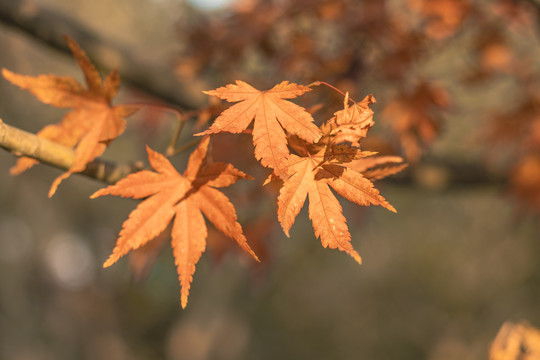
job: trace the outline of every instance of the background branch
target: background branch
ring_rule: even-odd
[[[45,163],[63,170],[68,170],[73,163],[75,154],[73,149],[37,136],[36,135],[8,125],[0,119],[0,147],[1,147],[17,156],[27,156],[38,160],[42,163]],[[86,170],[81,173],[86,176],[107,183],[112,184],[131,173],[140,170],[141,166],[125,164],[117,164],[97,159],[87,165]]]
[[[171,104],[176,105],[184,109],[191,109],[200,108],[204,103],[206,99],[200,91],[194,91],[192,84],[183,83],[168,66],[159,62],[153,63],[141,60],[134,51],[107,39],[101,38],[74,20],[60,13],[51,10],[31,0],[0,0],[0,22],[17,28],[37,39],[55,48],[71,54],[62,35],[68,35],[73,38],[96,64],[109,69],[118,68],[122,80],[138,88]]]

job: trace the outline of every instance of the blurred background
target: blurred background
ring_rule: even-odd
[[[47,198],[48,188],[61,171],[42,164],[15,178],[8,175],[15,156],[0,150],[0,313],[0,358],[13,360],[56,359],[483,359],[502,322],[525,320],[540,327],[540,240],[537,214],[540,209],[540,4],[534,0],[301,0],[297,1],[243,0],[0,0],[0,66],[19,73],[67,75],[83,79],[61,36],[66,34],[74,38],[104,73],[118,66],[123,83],[116,103],[140,101],[187,110],[206,109],[186,125],[179,144],[191,142],[193,133],[203,128],[221,106],[201,93],[238,79],[266,89],[283,80],[307,84],[318,79],[333,84],[358,101],[371,92],[376,97],[374,124],[364,148],[403,156],[410,165],[402,175],[375,183],[399,213],[342,202],[354,243],[365,263],[360,267],[345,253],[324,249],[313,234],[306,208],[299,214],[288,239],[279,227],[275,213],[276,189],[259,190],[267,173],[245,154],[250,152],[250,137],[219,135],[214,142],[216,154],[257,178],[253,181],[241,181],[225,191],[236,207],[249,242],[264,261],[255,265],[215,231],[210,231],[208,249],[198,264],[186,310],[180,308],[180,288],[169,245],[157,246],[102,270],[124,220],[138,202],[112,197],[89,200],[89,195],[104,185],[76,174],[64,182],[52,200]],[[145,143],[163,153],[178,122],[169,113],[147,109],[128,119],[128,129],[103,155],[117,162],[145,161]],[[65,112],[44,104],[0,78],[0,117],[7,124],[35,133],[47,124],[58,122]],[[338,111],[344,98],[324,87],[306,100],[323,102]],[[187,158],[176,156],[173,163],[182,170]],[[315,114],[322,123],[332,112]]]

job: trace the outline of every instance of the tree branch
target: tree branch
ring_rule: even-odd
[[[487,169],[483,164],[476,162],[465,162],[461,160],[454,160],[447,158],[427,158],[420,163],[411,165],[403,171],[384,180],[385,182],[402,185],[413,185],[436,191],[441,191],[449,189],[455,189],[464,187],[469,188],[477,186],[502,186],[507,183],[507,176],[501,171],[492,171]]]
[[[502,174],[497,174],[487,171],[484,167],[474,163],[464,164],[442,159],[433,159],[424,164],[412,166],[404,172],[384,180],[392,184],[408,186],[415,185],[436,190],[442,190],[452,188],[491,185],[502,185],[507,181]],[[0,119],[0,147],[18,156],[26,156],[36,159],[41,162],[63,170],[68,170],[72,165],[75,153],[73,149],[39,137],[33,134],[8,125]],[[81,174],[105,183],[112,184],[130,174],[142,169],[142,165],[130,164],[118,164],[98,159],[88,164],[86,169]]]
[[[42,163],[45,163],[63,170],[68,170],[73,163],[75,154],[74,150],[70,148],[46,139],[41,138],[34,134],[19,129],[5,124],[0,118],[0,147],[1,147],[17,156],[27,156],[38,160]],[[141,169],[141,166],[125,164],[116,164],[98,159],[86,165],[88,166],[81,174],[94,179],[110,184],[115,183],[122,178]]]
[[[123,80],[138,88],[171,104],[179,106],[184,109],[193,109],[200,108],[205,100],[204,95],[198,91],[192,90],[192,85],[179,80],[172,70],[160,63],[151,63],[147,61],[143,61],[131,50],[126,48],[120,44],[114,44],[109,40],[101,38],[70,18],[46,8],[31,0],[0,0],[0,21],[11,26],[15,27],[57,49],[69,53],[69,49],[62,35],[68,35],[76,40],[93,61],[99,65],[108,69],[117,68]]]

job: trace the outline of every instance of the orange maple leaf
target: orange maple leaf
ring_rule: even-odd
[[[351,169],[362,174],[362,176],[371,181],[379,180],[399,172],[408,166],[408,164],[404,163],[402,158],[398,156],[375,156],[371,157],[366,157],[359,159],[352,160],[347,166]]]
[[[113,70],[103,81],[98,71],[75,41],[66,36],[67,42],[75,58],[85,77],[87,89],[70,76],[40,75],[35,77],[16,74],[6,69],[2,69],[2,74],[7,80],[23,89],[27,90],[44,103],[57,107],[74,109],[64,116],[60,123],[47,126],[37,133],[39,137],[54,141],[69,147],[75,147],[75,157],[72,165],[67,171],[54,180],[49,193],[49,198],[53,195],[61,181],[67,178],[73,173],[83,171],[87,164],[103,153],[108,143],[120,135],[125,130],[126,124],[124,117],[131,115],[139,108],[135,106],[111,106],[111,102],[117,92],[120,81],[117,71]],[[19,174],[36,164],[38,160],[22,157],[10,171],[14,175]]]
[[[107,268],[131,250],[139,248],[160,234],[174,218],[171,232],[173,252],[181,286],[181,305],[185,308],[196,264],[204,251],[206,246],[207,230],[203,215],[220,231],[237,242],[242,248],[258,261],[257,257],[248,244],[237,218],[235,209],[226,196],[215,188],[230,186],[239,179],[247,179],[251,177],[236,169],[231,164],[221,163],[209,163],[205,165],[209,138],[205,137],[199,146],[190,156],[187,167],[183,175],[179,174],[165,157],[147,147],[149,162],[155,171],[145,170],[130,175],[115,184],[94,193],[91,198],[107,195],[114,195],[138,199],[145,198],[129,216],[123,225],[113,252],[104,264]]]
[[[313,118],[304,108],[284,99],[290,99],[302,95],[312,89],[308,87],[284,81],[267,91],[259,91],[243,81],[236,81],[236,85],[232,84],[204,93],[216,96],[229,102],[239,102],[223,112],[215,121],[209,129],[197,135],[212,134],[221,132],[240,133],[246,129],[254,118],[253,138],[256,159],[261,161],[262,165],[273,169],[279,177],[286,178],[289,153],[287,146],[287,139],[285,131],[298,136],[309,143],[313,143],[321,138],[321,131],[313,122]]]
[[[368,95],[361,101],[349,107],[349,97],[347,92],[344,102],[344,109],[335,113],[333,118],[323,125],[323,132],[328,136],[332,136],[332,143],[337,144],[345,142],[351,143],[351,145],[359,147],[360,145],[359,141],[366,136],[368,131],[374,125],[373,117],[374,111],[368,106],[376,102],[374,95]]]
[[[278,197],[278,219],[286,235],[289,236],[289,231],[305,201],[306,197],[309,197],[309,216],[313,225],[315,235],[320,238],[324,247],[336,248],[349,254],[359,263],[361,263],[361,257],[353,248],[350,242],[351,238],[340,203],[329,188],[331,187],[339,194],[347,199],[360,205],[380,205],[396,213],[393,206],[388,203],[371,182],[360,173],[350,168],[348,162],[343,162],[341,156],[325,148],[305,146],[306,152],[301,156],[291,154],[289,158],[289,171],[290,177],[285,181]],[[342,145],[339,154],[346,153]],[[370,154],[360,152],[359,154]],[[352,148],[352,153],[356,150]]]

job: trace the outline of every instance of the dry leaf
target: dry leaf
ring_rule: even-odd
[[[211,163],[204,165],[206,158],[209,139],[207,136],[191,155],[186,169],[183,175],[179,174],[164,156],[147,148],[150,164],[155,171],[144,170],[130,175],[115,184],[94,193],[91,198],[107,195],[114,195],[138,199],[145,198],[129,216],[123,225],[116,246],[103,267],[108,267],[131,250],[139,248],[156,237],[173,221],[171,234],[173,252],[181,286],[181,301],[182,307],[186,306],[196,264],[206,247],[207,229],[202,214],[220,231],[235,241],[256,260],[259,260],[247,243],[233,206],[224,194],[215,189],[228,186],[240,179],[251,178],[228,163]]]
[[[120,81],[117,71],[113,70],[103,81],[98,71],[85,54],[73,40],[67,37],[65,38],[79,66],[83,71],[87,85],[87,89],[71,77],[63,77],[52,75],[40,75],[35,77],[16,74],[6,69],[2,69],[3,76],[12,83],[30,92],[43,102],[56,107],[73,109],[63,117],[60,123],[46,126],[36,135],[69,147],[75,147],[75,156],[73,164],[68,171],[58,177],[53,183],[49,192],[49,198],[53,195],[61,181],[67,178],[73,173],[83,171],[87,164],[103,153],[108,143],[123,133],[126,123],[124,118],[134,113],[139,108],[134,106],[111,106],[111,102],[117,92]],[[22,157],[11,170],[11,174],[19,174],[36,164],[38,160]]]
[[[360,146],[359,141],[366,136],[367,132],[373,125],[373,111],[369,106],[376,102],[374,97],[371,95],[366,96],[363,100],[349,107],[349,98],[347,92],[344,102],[344,109],[335,113],[333,118],[328,121],[324,128],[328,134],[333,137],[332,143],[337,144],[348,142],[355,146]]]
[[[314,143],[321,138],[321,131],[313,122],[312,116],[303,108],[285,99],[291,99],[310,91],[310,88],[285,81],[266,91],[259,91],[243,81],[236,81],[236,85],[232,84],[205,93],[209,95],[213,95],[230,102],[239,102],[223,112],[209,129],[197,135],[212,134],[221,132],[240,133],[246,129],[254,118],[253,141],[255,148],[255,156],[264,166],[272,168],[280,177],[286,177],[289,152],[287,146],[287,138],[284,130],[296,135],[308,142]]]
[[[351,238],[341,206],[329,187],[331,187],[342,196],[351,201],[363,206],[380,205],[394,212],[396,211],[379,193],[372,183],[358,172],[350,169],[346,163],[333,163],[334,157],[327,155],[327,151],[323,148],[317,152],[302,157],[292,154],[289,159],[289,169],[290,177],[285,181],[278,198],[278,219],[285,233],[289,236],[289,230],[304,204],[306,197],[309,197],[309,214],[316,236],[320,238],[324,247],[336,248],[349,254],[359,263],[361,263],[361,257],[353,248],[350,242]]]

